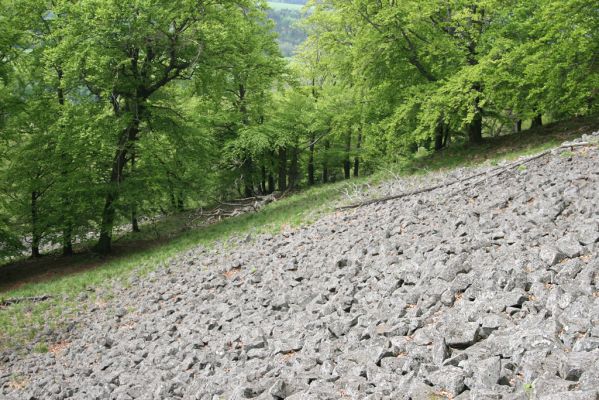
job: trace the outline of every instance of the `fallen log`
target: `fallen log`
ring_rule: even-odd
[[[0,308],[7,307],[16,304],[26,302],[41,302],[49,300],[53,297],[49,295],[41,295],[43,296],[29,297],[11,298],[0,301]]]

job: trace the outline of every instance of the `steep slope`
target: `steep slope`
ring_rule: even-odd
[[[599,150],[593,146],[557,152],[475,185],[455,185],[393,201],[331,214],[308,227],[274,236],[249,237],[239,243],[189,251],[148,277],[131,279],[129,288],[121,288],[111,303],[94,305],[91,311],[82,315],[76,328],[46,355],[5,356],[0,374],[0,394],[6,399],[340,399],[423,399],[440,398],[481,399],[595,399],[599,397]],[[460,179],[485,170],[463,170],[385,183],[370,193],[371,197]]]

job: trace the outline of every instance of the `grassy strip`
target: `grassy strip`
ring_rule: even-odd
[[[293,196],[270,204],[259,212],[228,219],[217,224],[187,232],[161,245],[124,257],[99,261],[89,256],[81,260],[81,265],[94,262],[98,267],[89,268],[77,273],[41,282],[30,283],[4,293],[1,297],[5,298],[53,295],[53,300],[40,303],[20,303],[0,310],[0,350],[14,349],[24,344],[38,342],[32,349],[36,351],[47,351],[48,345],[40,340],[40,334],[61,328],[75,312],[83,312],[75,298],[89,287],[103,287],[108,289],[114,279],[124,281],[132,274],[144,274],[167,262],[173,256],[199,245],[209,247],[217,241],[224,241],[233,236],[252,233],[274,233],[288,227],[311,223],[333,209],[334,203],[341,199],[343,191],[365,183],[373,184],[389,177],[391,172],[381,172],[371,177],[315,187]],[[476,165],[486,162],[496,164],[502,159],[509,159],[540,152],[597,128],[597,121],[575,121],[564,124],[558,124],[537,132],[526,132],[516,135],[489,139],[482,145],[474,147],[455,146],[438,153],[409,160],[395,168],[400,175],[410,175],[445,169]],[[179,223],[176,218],[164,222],[162,229],[171,229]]]
[[[320,186],[270,204],[257,213],[247,214],[224,220],[219,223],[187,232],[163,245],[123,258],[110,260],[91,269],[87,269],[79,273],[45,281],[26,284],[2,294],[2,298],[29,297],[48,294],[53,296],[52,300],[40,303],[20,303],[0,310],[0,350],[14,348],[20,344],[32,342],[40,333],[58,328],[57,324],[64,323],[77,309],[76,296],[90,287],[107,286],[115,279],[124,281],[133,273],[142,275],[165,263],[173,256],[199,245],[209,246],[218,241],[224,241],[233,236],[250,233],[274,233],[285,228],[310,223],[331,210],[333,202],[340,197],[343,189],[349,186],[349,181],[340,183]],[[39,345],[37,350],[43,350],[48,346]],[[365,182],[365,178],[350,183]]]

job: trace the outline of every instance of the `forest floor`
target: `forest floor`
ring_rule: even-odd
[[[553,125],[555,137],[523,138],[521,147],[498,139],[479,148],[493,156],[471,160],[463,149],[447,150],[445,160],[463,159],[446,170],[436,156],[414,162],[410,176],[385,175],[316,188],[268,205],[261,212],[234,217],[136,255],[108,261],[95,269],[42,282],[26,284],[8,292],[11,297],[50,295],[50,300],[11,304],[0,310],[3,351],[0,355],[0,396],[9,399],[167,398],[180,399],[354,399],[597,399],[599,395],[599,221],[596,206],[599,195],[599,131],[570,125],[568,133]],[[437,187],[405,198],[343,211],[335,207],[429,187]],[[571,146],[526,159],[519,159],[579,136],[592,145]]]

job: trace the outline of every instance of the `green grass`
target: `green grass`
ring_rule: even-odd
[[[487,138],[484,143],[476,146],[458,145],[453,145],[448,148],[433,154],[426,154],[421,157],[410,160],[402,166],[405,173],[419,174],[439,170],[478,165],[487,162],[493,164],[501,160],[512,160],[522,156],[534,154],[557,146],[565,141],[580,137],[584,133],[589,133],[599,129],[599,121],[598,117],[593,117],[549,124],[541,129],[524,131],[520,133],[492,138]]]
[[[156,232],[166,235],[164,243],[157,243],[151,247],[141,247],[139,251],[106,259],[91,255],[82,256],[75,266],[75,272],[43,281],[27,283],[1,294],[0,298],[27,297],[51,294],[52,300],[39,303],[19,303],[0,310],[0,350],[17,348],[27,343],[30,350],[40,351],[48,346],[44,332],[59,329],[76,313],[85,311],[76,297],[90,288],[101,288],[91,295],[90,301],[107,301],[111,298],[110,288],[116,279],[126,286],[127,278],[133,274],[143,275],[167,263],[170,258],[182,252],[199,245],[210,247],[217,241],[222,243],[234,236],[240,237],[249,233],[276,233],[288,227],[310,224],[321,216],[332,211],[335,204],[344,198],[344,189],[352,190],[366,184],[374,184],[390,177],[391,172],[381,172],[369,177],[316,187],[270,204],[257,213],[243,215],[225,220],[217,224],[184,232],[176,229],[181,226],[183,216],[174,216],[157,224],[153,230],[147,227],[141,236],[134,236],[135,240],[155,238]],[[598,128],[598,121],[579,120],[550,126],[540,131],[489,139],[482,145],[473,147],[455,146],[435,154],[419,157],[405,162],[399,168],[399,175],[421,174],[430,171],[488,163],[495,164],[504,159],[509,160],[521,156],[539,152]],[[125,245],[129,238],[124,238]]]
[[[303,5],[297,4],[291,4],[283,2],[277,1],[269,1],[267,2],[269,6],[269,7],[273,9],[274,10],[294,10],[301,11],[303,7]]]
[[[0,349],[13,347],[36,338],[46,329],[56,329],[74,313],[77,305],[76,296],[90,288],[101,286],[109,287],[114,279],[123,282],[132,274],[142,275],[153,270],[160,265],[165,265],[168,260],[177,254],[199,245],[210,246],[217,241],[222,242],[234,236],[239,236],[249,233],[275,233],[286,228],[310,223],[322,215],[332,210],[333,201],[340,197],[343,189],[358,182],[364,182],[366,178],[355,181],[319,186],[270,204],[257,213],[243,215],[225,220],[217,224],[189,231],[174,239],[160,246],[122,258],[113,259],[99,264],[96,268],[86,269],[81,272],[40,282],[29,283],[3,293],[0,298],[31,297],[45,295],[52,295],[53,299],[45,302],[37,303],[18,303],[0,311]],[[99,262],[92,255],[81,261],[82,266],[87,262]],[[171,220],[165,224],[173,225]]]

